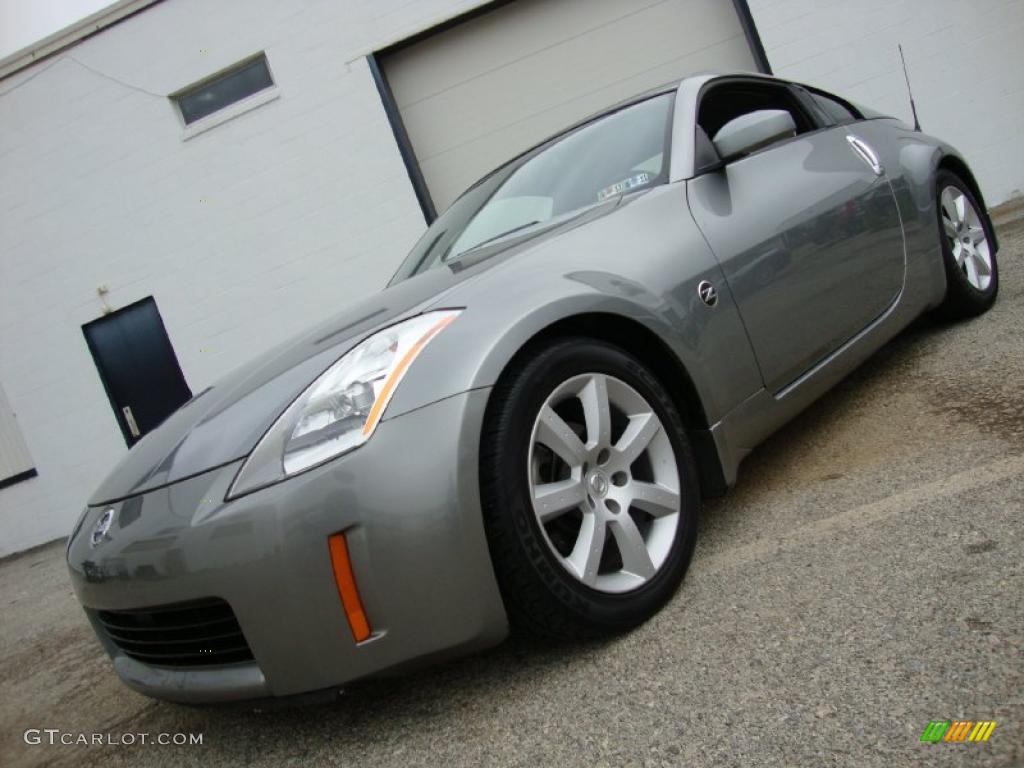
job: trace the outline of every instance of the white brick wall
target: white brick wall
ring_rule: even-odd
[[[154,295],[189,384],[196,392],[236,365],[383,285],[424,225],[363,54],[477,4],[472,2],[385,0],[282,2],[275,0],[166,0],[34,67],[0,82],[0,337],[0,376],[40,476],[0,491],[0,556],[68,533],[89,494],[126,449],[80,328],[103,313],[96,286],[107,284],[114,308]],[[264,49],[282,94],[279,99],[186,141],[167,93]],[[83,64],[133,87],[93,73]]]
[[[822,87],[911,122],[910,109],[896,45],[902,42],[922,128],[954,144],[970,162],[990,207],[1022,194],[1024,187],[1024,151],[1020,149],[1024,102],[1024,0],[759,0],[748,1],[774,73]]]

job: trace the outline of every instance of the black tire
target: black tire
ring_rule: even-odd
[[[700,496],[694,456],[678,411],[662,385],[643,365],[618,347],[584,338],[563,338],[526,352],[508,369],[491,395],[481,440],[481,488],[485,528],[496,575],[513,630],[557,640],[577,640],[605,636],[630,629],[654,615],[675,592],[689,564],[695,545]],[[552,553],[532,507],[527,469],[533,424],[545,399],[563,382],[585,373],[605,373],[620,379],[642,396],[660,419],[675,454],[680,486],[680,514],[675,536],[663,564],[647,582],[631,591],[613,594],[592,589],[569,573]]]
[[[994,303],[998,294],[999,278],[992,226],[988,214],[976,199],[969,186],[958,176],[948,170],[940,170],[936,177],[936,197],[937,223],[947,281],[946,295],[938,310],[940,315],[951,320],[970,318],[986,312]],[[941,201],[942,192],[948,187],[954,187],[962,193],[978,214],[990,249],[991,269],[991,281],[983,291],[971,284],[965,271],[958,265],[953,253],[952,243],[945,231]]]

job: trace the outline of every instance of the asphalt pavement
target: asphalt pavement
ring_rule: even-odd
[[[679,593],[655,619],[627,636],[601,643],[553,647],[515,639],[488,653],[400,678],[355,685],[333,704],[275,709],[196,709],[148,700],[120,685],[70,591],[60,542],[0,562],[0,765],[321,766],[701,766],[1024,766],[1024,264],[1024,224],[1001,232],[1001,297],[990,314],[956,326],[920,321],[749,457],[733,493],[705,505],[694,562]],[[25,729],[48,729],[74,734],[202,734],[202,745],[71,745],[25,744]],[[921,743],[921,734],[931,720],[997,721],[987,743]]]

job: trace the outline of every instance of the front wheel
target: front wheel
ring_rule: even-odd
[[[685,573],[694,548],[699,497],[694,459],[679,413],[662,385],[642,364],[618,348],[590,339],[564,339],[537,350],[507,373],[492,394],[481,445],[481,482],[486,531],[498,580],[513,627],[544,636],[567,639],[598,636],[629,629],[650,617],[671,597]]]
[[[990,221],[965,183],[953,173],[943,170],[937,174],[938,223],[943,257],[947,279],[947,294],[939,310],[947,317],[957,319],[975,316],[986,312],[994,304],[998,291],[998,269]]]

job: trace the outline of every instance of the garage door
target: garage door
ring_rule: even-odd
[[[726,0],[515,0],[378,57],[436,210],[443,210],[470,184],[497,165],[567,125],[610,104],[689,73],[707,69],[739,69],[756,72],[757,67],[733,3]]]

